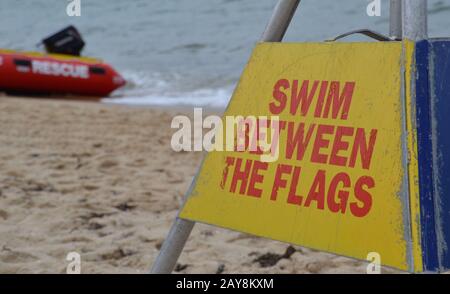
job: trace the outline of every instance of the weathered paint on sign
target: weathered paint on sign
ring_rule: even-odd
[[[415,82],[418,129],[419,162],[421,166],[419,176],[420,181],[421,213],[422,249],[424,260],[424,269],[428,271],[444,271],[450,269],[450,151],[450,134],[449,130],[450,122],[450,39],[432,39],[419,42],[416,47],[417,73]]]
[[[405,270],[422,271],[420,234],[417,151],[415,139],[409,135],[415,131],[415,114],[410,114],[413,103],[410,90],[404,91],[411,85],[414,47],[412,43],[391,42],[387,43],[308,43],[304,44],[264,43],[257,45],[224,116],[277,116],[280,122],[279,159],[273,162],[262,162],[260,155],[249,151],[210,152],[206,157],[179,217],[250,233],[261,236],[364,260],[369,252],[379,252],[382,264]]]
[[[405,66],[405,90],[406,112],[405,116],[406,120],[407,153],[406,156],[408,160],[409,203],[410,209],[411,239],[412,260],[413,264],[410,271],[417,272],[421,272],[424,270],[421,240],[421,222],[420,215],[421,211],[420,206],[419,171],[417,129],[417,119],[415,99],[416,95],[416,78],[417,68],[416,59],[410,57],[415,55],[415,43],[411,41],[404,41],[404,46]]]
[[[450,52],[450,39],[442,40],[430,40],[430,68],[432,80],[430,90],[433,133],[432,139],[433,161],[433,190],[435,194],[435,200],[434,207],[436,207],[436,222],[437,252],[439,260],[439,268],[441,271],[450,269],[450,133],[449,129],[450,123]]]

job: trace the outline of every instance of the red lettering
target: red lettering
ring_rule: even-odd
[[[220,185],[221,189],[224,189],[228,175],[229,171],[229,167],[233,165],[235,159],[232,157],[227,157],[225,162],[226,164],[226,165],[223,171],[222,175],[222,179]]]
[[[294,167],[293,175],[289,193],[288,196],[287,202],[291,204],[297,205],[301,205],[302,203],[302,196],[298,195],[296,195],[296,190],[297,188],[300,175],[301,169],[300,167]]]
[[[342,140],[343,137],[348,136],[352,136],[354,132],[354,128],[350,127],[346,127],[339,126],[337,129],[332,150],[330,157],[330,164],[340,166],[346,166],[347,162],[347,158],[342,156],[339,156],[339,152],[341,151],[345,151],[349,148],[349,143],[345,141]]]
[[[320,118],[323,108],[324,100],[328,86],[328,81],[322,81],[318,99],[316,106],[314,115],[316,118]]]
[[[372,198],[371,194],[362,187],[364,186],[368,189],[374,188],[375,183],[372,177],[366,176],[362,176],[364,177],[359,178],[355,185],[355,189],[354,190],[355,194],[355,198],[362,202],[362,207],[359,206],[358,203],[354,202],[350,204],[350,210],[354,216],[358,217],[362,217],[366,216],[369,212],[372,206]]]
[[[285,109],[287,100],[287,95],[282,91],[284,90],[288,90],[290,85],[288,80],[284,79],[279,79],[274,86],[273,93],[273,98],[279,103],[273,102],[269,103],[269,108],[271,113],[277,115],[281,113]]]
[[[319,81],[314,81],[311,91],[308,93],[309,84],[309,80],[304,80],[301,87],[300,91],[298,93],[298,80],[294,80],[292,85],[291,96],[291,103],[290,114],[295,115],[300,105],[300,111],[303,116],[306,116],[309,110],[311,103],[313,99],[319,83]]]
[[[320,151],[323,148],[327,148],[329,145],[329,140],[323,138],[323,136],[329,134],[333,134],[334,131],[334,127],[329,125],[319,125],[318,127],[315,141],[311,157],[311,161],[317,163],[327,163],[327,160],[328,156],[324,154],[321,154]]]
[[[290,174],[292,170],[292,166],[288,165],[281,164],[277,166],[277,168],[271,195],[271,200],[275,201],[277,199],[278,193],[279,188],[285,188],[287,184],[287,181],[282,178],[283,174]]]
[[[297,149],[297,155],[296,159],[300,161],[303,160],[304,154],[309,143],[312,135],[315,128],[315,124],[310,125],[307,133],[305,137],[305,124],[303,123],[298,124],[297,131],[293,135],[295,125],[297,125],[293,122],[288,122],[288,129],[286,149],[286,159],[292,159],[292,156],[295,149]]]
[[[305,202],[305,207],[309,207],[310,206],[312,201],[317,201],[317,208],[321,210],[325,209],[324,208],[325,188],[325,171],[323,170],[319,170],[316,175],[314,179],[313,183],[308,194],[308,196]]]
[[[344,190],[339,190],[337,194],[337,198],[339,198],[339,202],[335,202],[336,196],[336,192],[339,184],[342,183],[344,188],[349,188],[351,184],[350,176],[345,173],[338,173],[331,181],[327,197],[328,208],[329,208],[331,212],[336,212],[340,211],[343,215],[345,213],[348,199],[349,195],[349,192]]]
[[[231,184],[230,191],[230,192],[235,193],[237,186],[238,182],[241,182],[241,184],[239,192],[240,194],[244,195],[246,191],[248,179],[250,172],[252,164],[252,160],[246,160],[245,167],[243,171],[239,170],[241,169],[242,159],[238,158],[236,161],[234,172]]]
[[[331,81],[330,87],[328,95],[323,114],[322,118],[328,118],[330,110],[331,109],[333,119],[337,119],[340,112],[341,114],[340,119],[345,120],[348,118],[348,114],[350,109],[352,98],[354,90],[355,84],[354,82],[346,82],[343,90],[340,95],[340,82],[336,81]]]
[[[261,197],[262,191],[262,190],[255,187],[256,183],[262,183],[264,178],[263,175],[259,174],[260,169],[266,171],[268,167],[268,163],[264,163],[259,161],[255,161],[253,165],[252,174],[250,180],[247,194],[250,196],[259,197],[257,198]]]
[[[365,131],[362,127],[357,129],[351,156],[350,158],[349,167],[355,167],[357,156],[359,152],[361,158],[361,162],[363,169],[369,170],[377,135],[377,130],[372,128],[370,135],[369,142],[367,145]]]

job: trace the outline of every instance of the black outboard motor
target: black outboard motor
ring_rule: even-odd
[[[82,50],[85,44],[80,34],[77,29],[73,26],[68,26],[62,30],[44,39],[42,42],[45,46],[47,53],[65,54],[69,55],[80,56]]]

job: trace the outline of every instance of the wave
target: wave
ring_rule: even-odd
[[[123,88],[115,92],[112,97],[101,100],[106,103],[142,106],[202,106],[207,107],[222,108],[226,107],[231,97],[233,90],[233,85],[230,85],[218,88],[210,88],[206,87],[195,89],[186,89],[183,85],[183,76],[174,74],[166,75],[158,73],[124,71],[123,76],[127,81],[127,85]]]
[[[222,108],[226,107],[231,96],[232,91],[225,89],[202,89],[194,92],[181,94],[178,96],[150,95],[142,96],[128,96],[120,97],[104,98],[102,101],[106,103],[121,104],[141,106],[151,105],[156,106],[204,106],[216,108]]]

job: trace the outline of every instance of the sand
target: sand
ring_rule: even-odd
[[[170,147],[171,130],[170,123],[174,114],[193,112],[189,110],[129,107],[87,102],[0,97],[0,273],[65,273],[68,263],[65,258],[69,252],[78,252],[81,256],[81,273],[146,273],[151,266],[182,202],[183,197],[202,159],[203,153],[175,153]],[[176,268],[177,273],[365,273],[367,263],[316,251],[197,223]]]

